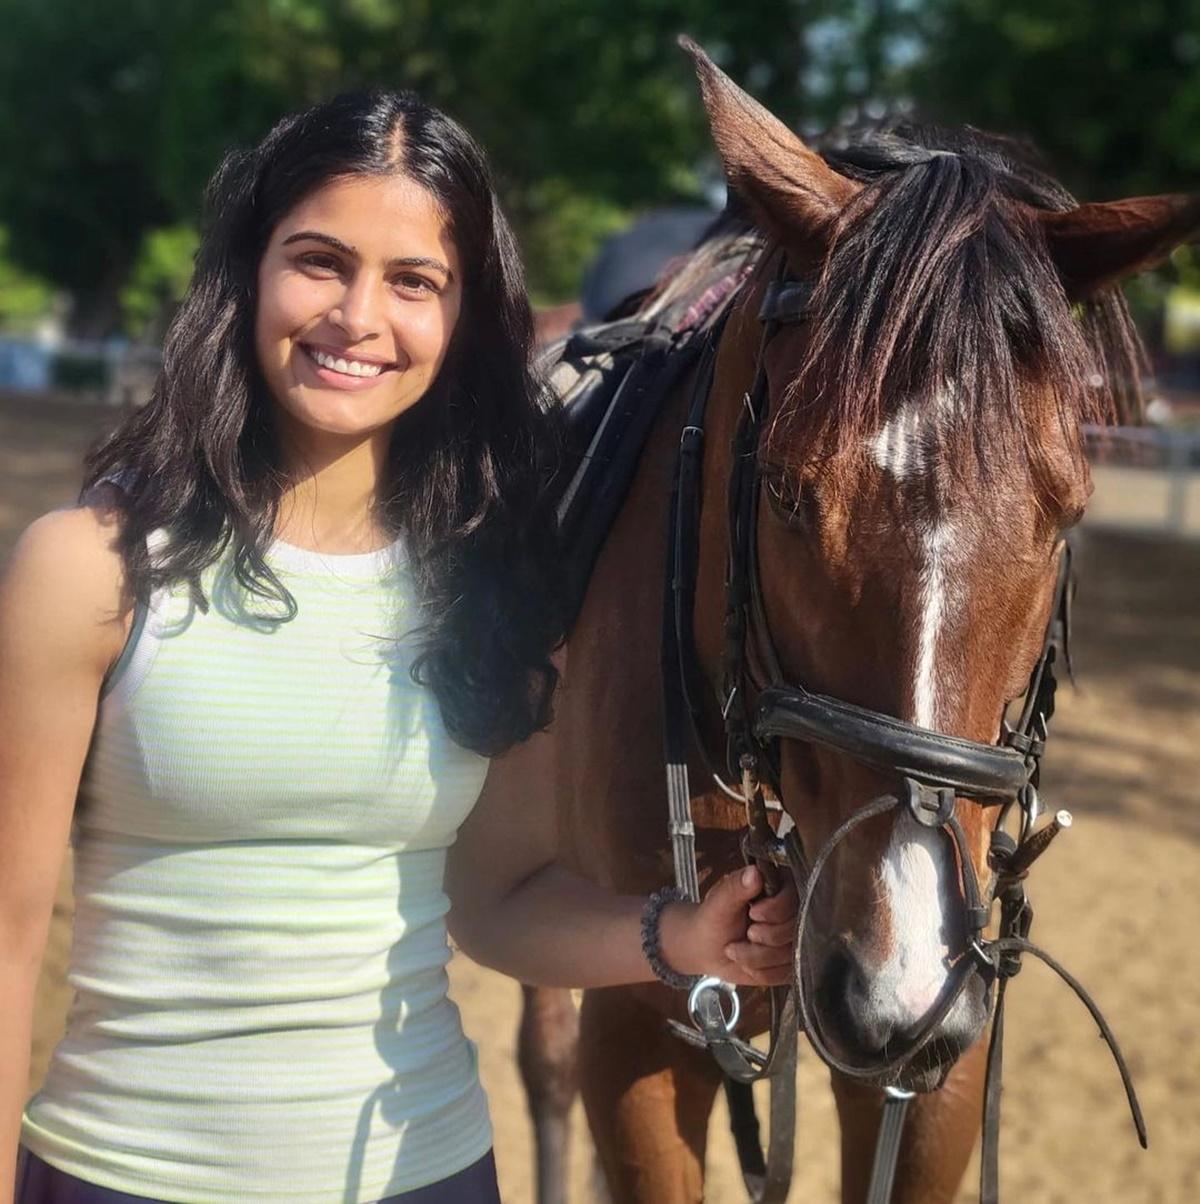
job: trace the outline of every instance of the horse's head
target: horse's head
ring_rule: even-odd
[[[725,494],[737,421],[760,362],[765,366],[769,412],[758,445],[757,549],[766,624],[786,680],[931,730],[990,744],[998,739],[1007,704],[1022,693],[1043,645],[1064,533],[1080,517],[1090,490],[1080,424],[1103,418],[1136,383],[1139,351],[1123,303],[1109,285],[1161,257],[1200,226],[1200,203],[1173,196],[1077,207],[1059,187],[1017,161],[1003,142],[971,133],[878,137],[832,155],[837,172],[692,47],[712,128],[729,181],[766,239],[759,264],[725,330],[716,365],[704,462],[697,647],[710,675],[720,674],[728,521]],[[879,1064],[936,1010],[968,949],[958,855],[952,842],[898,808],[862,824],[838,847],[814,904],[810,1003],[839,1058]],[[898,787],[897,776],[817,744],[784,739],[779,748],[782,799],[810,852],[869,799]],[[902,1080],[920,1088],[934,1087],[987,1023],[984,979],[974,977]],[[759,306],[764,289],[781,274],[813,285],[804,320],[779,327],[764,345]],[[954,804],[967,853],[985,893],[991,884],[987,847],[997,811],[963,797]]]

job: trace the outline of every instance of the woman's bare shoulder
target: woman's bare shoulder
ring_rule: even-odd
[[[131,604],[126,596],[124,566],[117,546],[121,517],[111,486],[102,486],[77,505],[52,511],[34,520],[21,535],[0,577],[0,612],[10,632],[24,630],[39,643],[58,643],[105,666],[119,653],[130,618]]]
[[[103,594],[123,584],[122,560],[117,547],[121,521],[115,488],[105,485],[94,489],[81,503],[51,511],[34,520],[19,538],[11,559],[11,568],[24,574],[32,573],[54,584],[70,579],[87,593]]]

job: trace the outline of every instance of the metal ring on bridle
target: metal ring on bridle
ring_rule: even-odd
[[[997,959],[989,950],[990,941],[985,941],[977,936],[971,938],[968,947],[968,951],[975,959],[980,968],[989,973],[994,973],[997,965]]]
[[[740,1018],[740,1000],[735,986],[715,976],[706,976],[699,979],[689,993],[687,1004],[688,1013],[697,1029],[703,1031],[699,1013],[701,996],[705,991],[716,991],[727,996],[731,1008],[727,1017],[722,1009],[723,1022],[727,1032],[732,1033],[736,1028]]]

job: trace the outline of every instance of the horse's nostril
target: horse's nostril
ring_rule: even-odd
[[[865,1058],[882,1055],[894,1032],[894,1025],[872,1004],[866,971],[847,944],[838,943],[829,954],[819,980],[817,998],[823,1026],[851,1053]]]
[[[836,1011],[840,1003],[846,998],[850,976],[853,972],[853,963],[848,950],[843,944],[838,944],[830,951],[820,976],[818,993],[821,1002],[829,1006],[829,1010]]]

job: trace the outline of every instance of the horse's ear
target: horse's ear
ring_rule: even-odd
[[[1200,235],[1200,196],[1162,195],[1083,205],[1063,212],[1038,211],[1036,217],[1045,234],[1048,247],[1070,299],[1083,301],[1127,276],[1160,263],[1177,246]]]
[[[678,42],[694,61],[710,126],[730,186],[749,204],[757,221],[787,245],[824,235],[840,211],[859,192],[859,185],[834,171],[791,130],[726,76],[696,43],[684,35]]]

